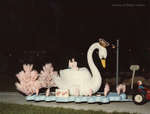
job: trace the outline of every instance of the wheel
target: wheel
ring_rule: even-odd
[[[133,95],[133,98],[132,98],[135,104],[141,105],[145,103],[146,103],[146,99],[144,94],[139,93],[135,93],[137,94]]]

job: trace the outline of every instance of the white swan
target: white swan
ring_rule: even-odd
[[[71,96],[72,95],[77,95],[78,92],[78,95],[90,95],[96,93],[99,89],[101,87],[102,79],[99,71],[95,65],[93,61],[93,57],[92,57],[94,50],[98,49],[99,53],[98,53],[101,60],[106,58],[107,56],[107,51],[104,45],[102,47],[101,42],[97,42],[91,45],[89,49],[88,48],[87,57],[88,63],[91,70],[91,73],[90,73],[88,69],[84,67],[82,68],[77,69],[79,70],[73,69],[68,69],[60,70],[60,76],[56,76],[54,79],[56,86],[61,89],[68,89]],[[92,73],[92,75],[90,74]]]

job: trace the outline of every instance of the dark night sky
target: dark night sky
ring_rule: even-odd
[[[1,30],[0,35],[0,50],[4,51],[9,49],[13,50],[14,49],[21,51],[25,49],[33,50],[46,49],[50,51],[60,51],[65,53],[74,52],[86,52],[87,48],[100,37],[105,39],[112,43],[114,43],[116,39],[120,39],[120,49],[123,57],[128,53],[130,48],[134,50],[134,57],[144,50],[150,48],[149,44],[150,42],[149,36],[150,30],[150,22],[148,1],[144,0],[132,1],[128,2],[124,0],[116,0],[109,3],[103,2],[99,0],[90,1],[82,0],[84,1],[72,0],[47,0],[49,1],[41,0],[8,0],[1,8],[1,17],[0,26]]]

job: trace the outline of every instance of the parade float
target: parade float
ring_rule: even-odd
[[[23,70],[16,75],[19,81],[15,83],[17,90],[18,90],[26,95],[26,100],[29,101],[42,101],[65,102],[65,103],[70,102],[83,103],[81,102],[94,103],[108,103],[112,101],[133,101],[130,99],[128,99],[126,93],[125,95],[126,87],[124,84],[119,84],[116,88],[116,92],[110,92],[110,87],[108,83],[105,84],[105,87],[103,92],[99,92],[97,91],[101,88],[102,82],[102,77],[100,73],[93,60],[93,52],[98,49],[98,55],[104,68],[106,67],[106,63],[105,60],[107,56],[107,52],[106,47],[109,46],[109,43],[102,39],[99,39],[99,41],[92,44],[89,48],[87,52],[87,60],[90,70],[89,69],[84,67],[80,68],[78,67],[77,63],[74,58],[70,61],[69,59],[68,68],[59,71],[59,73],[55,71],[51,63],[47,64],[43,66],[43,70],[39,73],[35,70],[33,70],[33,65],[23,65]],[[57,87],[57,89],[53,92],[49,91],[51,87]],[[43,89],[41,88],[45,88],[47,89],[45,93],[40,93],[40,89]]]

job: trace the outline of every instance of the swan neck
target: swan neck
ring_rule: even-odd
[[[93,60],[93,54],[94,50],[99,49],[99,43],[95,43],[91,45],[88,51],[87,57],[88,61],[88,64],[91,71],[93,78],[92,76],[93,80],[93,81],[97,82],[98,80],[98,83],[101,79],[100,73],[98,69],[94,63]]]

